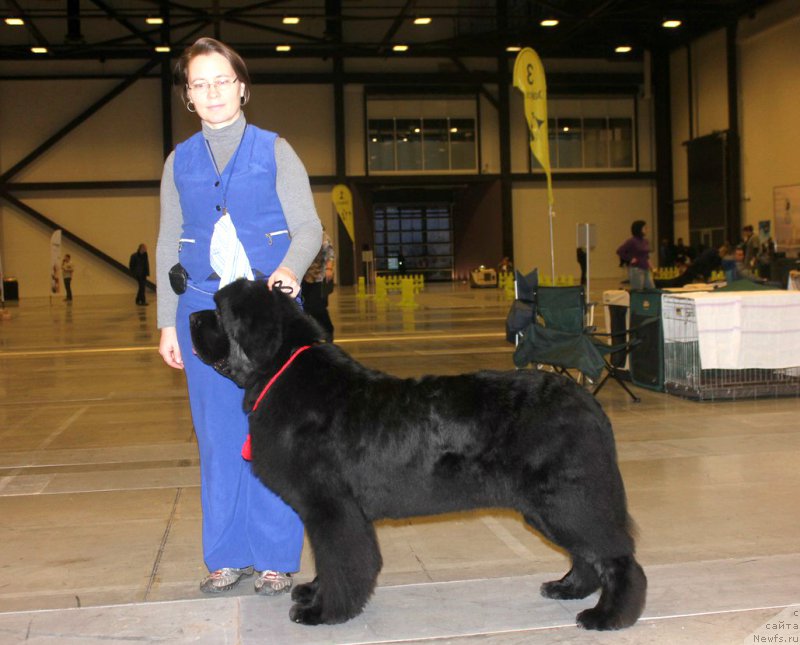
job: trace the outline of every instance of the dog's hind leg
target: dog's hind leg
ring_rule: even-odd
[[[298,592],[298,597],[290,612],[290,618],[295,622],[311,625],[323,623],[332,624],[344,622],[361,613],[373,591],[382,562],[376,535],[372,523],[366,518],[354,499],[345,497],[333,497],[317,498],[307,508],[308,512],[301,514],[314,554],[317,577],[307,588]]]
[[[600,588],[601,584],[600,578],[591,563],[574,553],[570,553],[572,560],[572,569],[561,579],[543,583],[540,588],[541,594],[545,597],[555,599],[579,599],[584,598]],[[550,541],[561,544],[540,515],[531,513],[524,515],[525,521]]]
[[[647,582],[643,570],[633,556],[634,544],[626,526],[617,524],[613,519],[589,506],[584,507],[581,513],[560,508],[556,504],[547,515],[531,513],[525,515],[525,520],[550,540],[568,551],[572,558],[573,568],[560,580],[544,583],[540,591],[545,597],[561,599],[576,599],[585,597],[600,587],[601,595],[597,605],[580,613],[577,617],[578,625],[587,629],[604,630],[620,629],[634,624],[644,610]]]
[[[582,599],[594,592],[601,586],[600,578],[592,565],[581,557],[572,555],[572,569],[560,580],[543,583],[541,587],[541,594],[547,598],[558,599]]]
[[[644,610],[647,582],[644,572],[632,555],[602,559],[593,563],[602,583],[602,592],[598,604],[593,608],[580,612],[577,617],[577,624],[585,629],[605,630],[620,629],[634,624]]]

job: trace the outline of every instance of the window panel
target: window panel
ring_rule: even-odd
[[[584,166],[588,168],[604,168],[608,167],[608,134],[607,120],[604,118],[584,118],[583,122],[584,142]]]
[[[395,170],[395,153],[394,146],[395,142],[394,123],[394,119],[377,119],[369,121],[368,141],[369,167],[373,170]]]
[[[634,99],[621,97],[607,100],[595,99],[555,99],[548,102],[549,115],[548,126],[551,169],[632,169],[635,165],[633,132],[634,128]],[[533,171],[541,170],[541,165],[530,153],[531,167]]]
[[[477,170],[477,165],[475,123],[474,119],[450,119],[451,163],[451,168],[455,170]]]
[[[411,171],[422,170],[422,123],[421,119],[396,119],[396,138],[397,160],[397,170]]]
[[[617,168],[629,168],[634,166],[633,157],[632,119],[624,118],[613,118],[609,120],[610,132],[610,156],[611,166]]]
[[[434,230],[450,230],[450,222],[449,218],[444,218],[430,217],[427,221],[427,228],[429,231]]]
[[[427,236],[428,242],[450,242],[450,230],[429,230]]]
[[[428,251],[429,255],[434,256],[452,255],[452,245],[448,243],[449,244],[428,244]]]
[[[450,166],[450,162],[448,128],[448,119],[424,119],[423,124],[423,144],[424,166],[424,170],[448,170]]]
[[[581,119],[577,118],[559,118],[557,121],[557,128],[558,168],[579,168],[583,167],[582,145],[582,126]]]
[[[477,173],[478,169],[477,132],[477,97],[472,96],[467,98],[376,98],[368,100],[367,111],[368,170],[380,172],[428,172],[435,173],[456,171]]]

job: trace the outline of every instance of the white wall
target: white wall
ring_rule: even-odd
[[[643,182],[622,182],[614,186],[603,182],[592,183],[556,182],[554,191],[555,201],[554,238],[556,275],[571,275],[579,277],[580,271],[576,258],[576,230],[578,222],[596,224],[596,246],[591,255],[591,276],[598,278],[624,278],[624,272],[618,267],[619,261],[615,253],[618,246],[630,236],[630,225],[637,219],[645,220],[651,233],[655,228],[654,214],[655,188]],[[515,185],[513,195],[514,229],[514,254],[516,267],[525,272],[538,267],[541,273],[550,274],[550,249],[547,199],[545,186]]]
[[[159,178],[162,165],[160,135],[160,83],[156,80],[141,80],[101,109],[12,179],[25,182],[68,181],[146,180]],[[23,201],[65,229],[83,238],[126,266],[131,253],[143,242],[154,252],[157,234],[159,206],[157,190],[127,190],[123,191],[50,191],[16,195]],[[44,83],[29,81],[0,82],[0,163],[3,169],[8,169],[121,81],[48,81]],[[20,297],[49,295],[49,240],[52,230],[0,201],[0,223],[4,272],[19,281]],[[74,294],[134,293],[135,282],[64,238],[63,253],[71,253],[75,267]]]
[[[800,183],[800,165],[797,152],[800,139],[800,122],[798,118],[798,88],[800,84],[800,0],[785,0],[760,10],[754,18],[746,17],[739,22],[737,45],[739,61],[739,103],[742,181],[742,224],[757,227],[760,220],[773,220],[773,187]],[[727,74],[725,32],[721,29],[691,44],[693,99],[691,109],[693,120],[693,136],[697,137],[728,128]],[[670,61],[672,114],[674,198],[680,202],[675,205],[675,235],[688,241],[688,205],[682,201],[688,198],[688,170],[684,142],[690,138],[689,123],[687,51],[684,47],[672,53]]]
[[[774,230],[773,201],[773,187],[800,184],[800,122],[798,118],[800,102],[800,1],[778,3],[756,20],[742,26],[739,43],[741,60],[741,89],[743,99],[741,105],[743,191],[745,198],[742,221],[757,227],[758,221],[766,219],[772,221]]]

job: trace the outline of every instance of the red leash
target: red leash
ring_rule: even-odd
[[[250,413],[255,412],[263,398],[274,383],[281,375],[300,354],[312,347],[311,345],[301,347],[295,351],[281,368],[273,376],[267,383],[256,400]],[[249,433],[242,448],[242,456],[245,460],[250,461],[252,457],[251,446],[251,437]]]

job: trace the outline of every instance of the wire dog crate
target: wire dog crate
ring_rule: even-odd
[[[695,306],[693,300],[665,295],[662,301],[662,316],[664,339],[664,383],[666,392],[693,400],[730,400],[734,399],[800,396],[800,366],[780,369],[703,369],[701,364]]]

